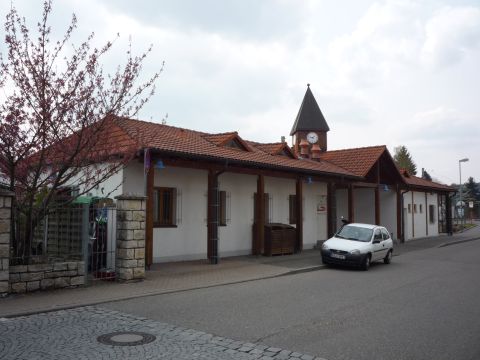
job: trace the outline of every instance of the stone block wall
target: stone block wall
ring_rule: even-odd
[[[9,264],[10,242],[10,232],[11,210],[13,193],[0,189],[0,296],[6,295],[9,291]]]
[[[145,277],[145,236],[146,214],[146,197],[142,196],[129,196],[123,195],[117,197],[117,233],[116,266],[116,275],[118,280],[123,282],[132,281],[142,281]]]
[[[56,289],[60,288],[75,287],[85,284],[85,264],[82,260],[75,262],[60,262],[49,264],[38,264],[10,266],[9,276],[11,293],[21,293],[30,292],[38,290]]]

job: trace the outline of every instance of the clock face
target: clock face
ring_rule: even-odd
[[[311,144],[315,144],[318,140],[318,135],[316,134],[317,133],[311,132],[307,134],[307,141]]]

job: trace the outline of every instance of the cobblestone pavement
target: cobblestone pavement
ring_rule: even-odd
[[[98,307],[87,306],[79,308],[6,319],[0,317],[0,359],[23,359],[27,360],[46,359],[103,359],[177,359],[181,360],[192,359],[238,359],[247,360],[254,359],[269,360],[273,359],[306,360],[325,360],[307,355],[262,345],[241,342],[190,329],[183,328]],[[96,339],[102,335],[122,332],[132,332],[131,339],[138,339],[138,333],[145,333],[157,337],[154,341],[144,345],[124,346],[105,345]],[[118,340],[122,337],[117,335]]]

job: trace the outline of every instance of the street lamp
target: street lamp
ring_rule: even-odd
[[[459,160],[459,169],[460,185],[459,189],[460,205],[460,211],[461,219],[460,224],[461,222],[462,232],[464,227],[463,221],[464,217],[463,201],[462,194],[462,188],[461,169],[461,163],[464,162],[468,162],[469,160],[468,158],[464,158]]]

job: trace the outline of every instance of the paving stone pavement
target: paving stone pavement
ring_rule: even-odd
[[[94,306],[88,306],[79,308],[12,318],[0,318],[0,359],[38,360],[42,359],[79,359],[83,360],[98,359],[176,359],[180,360],[195,359],[232,359],[251,360],[255,359],[266,360],[325,360],[317,357],[259,344],[246,343],[176,326]],[[105,345],[96,340],[99,336],[118,332],[146,333],[157,337],[154,341],[144,345],[126,346]]]

